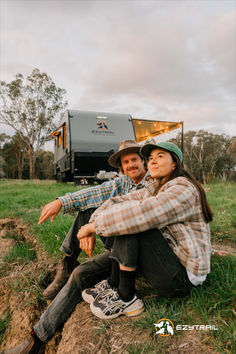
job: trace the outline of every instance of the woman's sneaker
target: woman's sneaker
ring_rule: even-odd
[[[123,301],[118,292],[116,288],[108,293],[105,297],[99,299],[90,304],[90,308],[93,314],[98,317],[102,319],[112,319],[117,317],[121,315],[132,316],[136,316],[142,313],[145,309],[143,301],[139,298],[137,294],[135,294],[132,300],[128,302]]]
[[[112,292],[112,288],[109,284],[107,279],[105,280],[103,280],[97,284],[96,284],[94,288],[89,288],[83,291],[82,292],[82,297],[86,302],[90,303],[90,304],[96,300],[103,298],[103,296],[107,295],[111,290]]]

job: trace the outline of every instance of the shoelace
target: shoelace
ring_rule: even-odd
[[[113,301],[115,301],[119,299],[120,298],[118,292],[114,290],[113,291],[108,293],[107,296],[106,296],[100,301],[104,306],[108,306],[108,305],[113,303]]]
[[[103,290],[107,287],[107,280],[104,280],[102,281],[96,285],[95,284],[95,289],[96,287],[99,291],[100,289]]]

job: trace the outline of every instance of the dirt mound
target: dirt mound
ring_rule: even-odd
[[[8,327],[2,340],[1,347],[11,347],[22,341],[32,328],[32,326],[39,317],[46,304],[40,297],[40,288],[50,275],[48,269],[47,260],[40,255],[39,259],[36,258],[32,261],[20,263],[16,262],[11,262],[8,266],[4,265],[4,258],[7,253],[11,249],[17,244],[21,244],[25,242],[31,245],[34,249],[38,250],[37,243],[32,235],[30,235],[26,225],[22,224],[21,220],[17,219],[0,219],[0,247],[1,251],[0,268],[1,272],[0,285],[0,316],[3,317],[3,313],[9,313],[11,319]],[[39,277],[41,280],[41,284],[39,284]]]

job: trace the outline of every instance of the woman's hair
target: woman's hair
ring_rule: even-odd
[[[200,183],[189,173],[183,168],[180,161],[175,154],[170,152],[172,158],[175,163],[176,167],[174,171],[171,174],[168,180],[171,180],[177,177],[182,176],[186,177],[197,189],[199,191],[200,195],[202,209],[204,216],[206,222],[209,223],[213,218],[213,213],[209,204],[207,200],[205,191],[204,190]]]

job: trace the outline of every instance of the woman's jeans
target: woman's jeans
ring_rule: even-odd
[[[120,263],[125,266],[138,269],[154,289],[156,289],[160,296],[175,297],[180,297],[188,294],[192,285],[188,278],[186,270],[180,262],[166,240],[158,229],[153,229],[134,235],[129,235],[113,237],[108,240],[107,241],[110,247],[112,247],[112,258],[114,258]],[[110,243],[113,238],[113,244]]]

